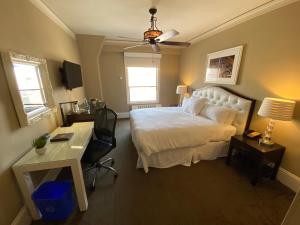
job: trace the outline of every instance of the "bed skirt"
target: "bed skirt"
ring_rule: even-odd
[[[229,144],[229,142],[222,141],[220,142],[211,142],[207,144],[196,147],[189,148],[175,149],[168,150],[158,153],[153,154],[149,156],[145,155],[142,151],[137,150],[138,155],[137,168],[143,168],[146,174],[149,170],[149,167],[160,168],[167,168],[172,167],[178,165],[191,166],[192,163],[197,163],[201,160],[214,160],[220,157],[224,157],[227,155]]]

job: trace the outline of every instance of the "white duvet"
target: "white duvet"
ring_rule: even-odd
[[[152,154],[167,150],[179,148],[194,147],[206,144],[209,142],[226,141],[235,134],[236,130],[234,126],[219,124],[216,122],[200,116],[196,116],[183,112],[180,107],[162,107],[160,108],[140,109],[131,111],[130,114],[132,134],[133,134],[138,150],[143,152],[148,156]]]

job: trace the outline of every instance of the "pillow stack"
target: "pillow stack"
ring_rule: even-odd
[[[189,113],[194,115],[198,115],[207,103],[208,101],[208,99],[204,98],[196,98],[190,97],[192,98],[187,98],[185,97],[183,101],[182,107],[184,112]]]
[[[208,99],[206,98],[184,97],[183,101],[182,106],[184,112],[189,113],[193,115],[200,115],[209,119],[217,122],[221,124],[231,125],[233,122],[238,112],[234,109],[226,107],[213,105],[208,104]]]
[[[209,105],[209,104],[205,106],[201,112],[200,115],[217,122],[222,124],[231,125],[233,122],[236,116],[237,112],[236,110],[226,107],[221,106],[211,105]]]

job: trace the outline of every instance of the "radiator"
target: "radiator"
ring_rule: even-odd
[[[142,104],[140,105],[132,105],[132,110],[136,109],[149,108],[161,107],[161,104]]]

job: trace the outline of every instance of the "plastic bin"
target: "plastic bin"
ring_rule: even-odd
[[[63,220],[67,219],[69,215],[73,212],[75,206],[72,188],[72,181],[52,181],[43,183],[32,195],[32,198],[42,215],[43,220]]]

